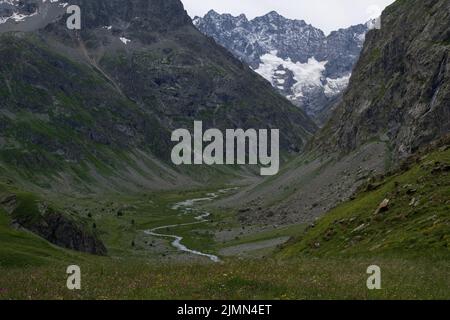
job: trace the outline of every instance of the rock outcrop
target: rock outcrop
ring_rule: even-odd
[[[44,215],[42,215],[40,220],[29,223],[31,221],[19,219],[15,220],[20,226],[25,228],[42,237],[48,241],[58,246],[69,249],[97,255],[107,255],[107,249],[99,238],[86,230],[86,228],[75,222],[64,215],[56,212],[51,212]]]
[[[378,140],[388,143],[393,151],[394,159],[403,158],[413,153],[423,146],[441,137],[450,131],[450,61],[449,57],[450,47],[450,2],[445,0],[397,1],[384,11],[381,20],[381,30],[371,30],[367,35],[367,39],[359,61],[350,80],[350,85],[330,122],[311,142],[310,149],[319,149],[323,154],[332,151],[347,153],[360,147],[369,141]]]
[[[104,244],[90,228],[80,221],[76,221],[73,217],[54,209],[45,202],[39,200],[28,194],[25,196],[7,192],[1,192],[0,197],[0,205],[11,217],[14,226],[28,230],[45,239],[51,243],[64,248],[97,255],[107,255],[107,250]]]

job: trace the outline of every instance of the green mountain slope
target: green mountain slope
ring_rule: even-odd
[[[156,256],[149,246],[142,248],[143,240],[136,242],[136,248],[130,245],[133,227],[129,220],[134,217],[138,229],[166,222],[168,212],[167,203],[150,204],[139,199],[141,203],[155,211],[154,215],[126,212],[124,216],[115,218],[105,213],[94,213],[96,218],[101,214],[106,221],[98,220],[98,228],[107,234],[107,243],[115,245],[110,257],[101,257],[77,253],[57,248],[23,230],[14,230],[7,215],[0,211],[0,289],[0,299],[235,299],[448,299],[449,272],[448,267],[448,255],[429,255],[426,250],[416,257],[398,250],[397,255],[386,255],[382,250],[370,255],[356,254],[350,257],[344,255],[324,256],[307,254],[298,252],[280,257],[266,256],[262,259],[223,258],[222,263],[208,263],[203,261],[195,263],[178,261],[171,258],[167,260]],[[71,291],[66,288],[66,267],[73,264],[80,265],[82,272],[82,291]],[[382,290],[369,291],[366,286],[367,266],[376,264],[382,267],[383,286]],[[196,195],[191,193],[181,195],[173,193],[162,197],[171,202]],[[186,231],[187,238],[200,234],[196,230]],[[165,207],[163,214],[155,212]]]
[[[95,228],[89,226],[90,222],[88,218],[75,213],[74,210],[69,210],[65,207],[55,206],[54,202],[50,202],[47,197],[40,196],[31,192],[25,192],[11,185],[6,185],[0,184],[0,208],[2,215],[6,215],[2,220],[3,227],[6,231],[6,222],[17,229],[25,229],[39,235],[43,238],[56,245],[66,248],[99,255],[106,255],[107,251],[104,245],[98,238]],[[5,244],[6,248],[9,233],[6,232]]]
[[[0,267],[3,271],[6,268],[20,268],[42,266],[56,263],[59,261],[69,261],[72,259],[84,259],[82,254],[65,250],[52,245],[43,239],[23,229],[18,230],[11,227],[11,218],[2,208],[0,211]]]
[[[82,13],[82,30],[67,29],[64,6],[58,1],[31,0],[24,3],[2,4],[0,15],[12,14],[10,6],[27,16],[19,21],[0,23],[0,165],[0,184],[6,184],[9,196],[28,195],[45,202],[59,214],[44,212],[38,220],[30,219],[36,211],[35,206],[24,211],[22,220],[12,215],[14,222],[39,234],[53,243],[74,249],[96,253],[106,253],[102,244],[96,242],[98,237],[89,237],[82,218],[65,207],[64,199],[94,194],[133,194],[149,191],[198,187],[205,183],[223,185],[225,181],[254,174],[248,169],[208,167],[175,167],[170,160],[172,131],[179,128],[191,128],[195,120],[202,120],[205,130],[212,127],[224,130],[233,128],[280,129],[282,155],[301,150],[316,129],[315,124],[301,111],[275,92],[268,83],[222,48],[196,30],[179,0],[77,0],[70,3],[80,5]],[[55,224],[64,225],[70,235],[80,235],[81,240],[73,245]]]
[[[281,133],[281,148],[284,153],[301,150],[316,128],[313,122],[303,113],[274,91],[269,84],[209,39],[195,29],[179,1],[101,0],[97,1],[72,1],[83,9],[83,28],[79,31],[68,30],[64,14],[48,22],[44,13],[33,16],[33,25],[27,26],[28,20],[15,24],[16,31],[11,31],[8,24],[0,25],[0,59],[7,62],[0,65],[0,78],[3,84],[0,90],[0,161],[12,177],[14,171],[21,175],[22,180],[37,182],[43,188],[56,184],[68,189],[79,187],[92,191],[117,189],[124,185],[128,188],[168,188],[187,184],[189,180],[180,176],[178,169],[171,167],[170,156],[171,146],[170,137],[172,130],[179,128],[191,128],[194,120],[202,120],[205,128],[279,128]],[[37,25],[34,20],[42,16],[43,21]],[[202,177],[186,170],[192,177]]]
[[[168,136],[173,128],[190,126],[193,120],[204,120],[209,127],[279,127],[282,131],[283,152],[301,150],[315,129],[311,121],[272,91],[271,86],[194,29],[178,0],[76,0],[86,11],[85,28],[79,33],[68,31],[62,18],[24,24],[0,25],[0,59],[0,83],[0,164],[0,299],[321,299],[449,299],[450,151],[448,139],[432,145],[400,166],[397,156],[409,153],[448,132],[448,0],[397,1],[383,13],[383,30],[371,32],[344,102],[329,125],[317,137],[310,150],[286,165],[279,175],[234,192],[230,198],[217,197],[216,208],[200,208],[211,211],[210,222],[199,223],[194,214],[173,209],[175,203],[209,196],[236,175],[236,170],[183,171],[168,164]],[[150,236],[143,231],[162,226],[167,233],[180,234],[189,248],[220,255],[223,248],[252,247],[264,258],[245,259],[222,255],[222,263],[214,263],[179,252],[167,239]],[[75,263],[82,269],[82,291],[68,291],[66,268]],[[382,268],[382,290],[367,290],[367,267],[374,264]],[[277,249],[257,246],[264,242],[292,236],[291,240]],[[199,187],[198,181],[213,181],[216,186],[193,191],[184,189]],[[69,248],[103,255],[108,248],[108,257],[72,252]],[[392,166],[400,168],[386,176],[381,174]],[[47,241],[67,248],[58,248]]]
[[[353,199],[338,206],[311,226],[303,236],[293,240],[283,248],[280,254],[286,257],[290,257],[307,254],[325,256],[364,256],[386,254],[408,254],[417,256],[426,255],[441,255],[450,257],[450,143],[448,139],[432,152],[432,148],[409,159],[404,163],[399,171],[384,177],[375,178],[363,185]]]

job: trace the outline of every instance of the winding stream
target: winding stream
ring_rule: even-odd
[[[173,228],[185,226],[194,225],[204,223],[209,221],[207,218],[212,214],[208,212],[203,212],[202,214],[195,216],[195,222],[180,224],[168,225],[159,227],[144,231],[144,233],[151,236],[174,239],[171,245],[180,251],[185,252],[199,256],[205,257],[216,263],[220,261],[219,257],[214,255],[203,253],[189,248],[182,244],[183,237],[176,235],[163,234],[158,232],[160,230]],[[237,188],[231,188],[229,189],[223,189],[216,192],[207,194],[207,197],[186,200],[182,202],[177,203],[172,206],[172,210],[178,210],[182,209],[184,214],[194,213],[197,211],[194,207],[195,204],[201,202],[211,201],[216,198],[223,194],[235,189]]]

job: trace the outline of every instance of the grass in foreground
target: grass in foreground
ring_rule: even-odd
[[[11,229],[7,216],[3,213],[0,220],[0,299],[450,299],[449,259],[443,256],[438,259],[390,257],[376,258],[318,258],[310,257],[283,259],[249,259],[245,260],[229,259],[220,264],[204,263],[189,264],[185,263],[159,263],[158,257],[150,255],[120,256],[116,258],[91,256],[60,249],[29,233]],[[73,292],[66,288],[66,267],[72,264],[80,265],[82,273],[82,290]],[[377,263],[382,269],[382,290],[370,291],[366,288],[367,266]]]
[[[371,259],[298,259],[287,261],[265,260],[227,261],[221,264],[193,264],[175,265],[147,263],[143,261],[133,261],[123,262],[107,259],[102,259],[81,264],[82,276],[82,291],[69,291],[66,286],[65,264],[19,269],[3,269],[0,275],[0,299],[450,299],[450,279],[445,271],[448,266],[448,260],[410,260],[383,258]],[[379,265],[382,270],[382,290],[369,291],[366,286],[367,275],[366,268],[373,264]]]

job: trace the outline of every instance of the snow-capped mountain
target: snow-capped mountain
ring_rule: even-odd
[[[358,58],[365,39],[365,35],[370,28],[366,23],[335,31],[327,36],[320,30],[302,20],[290,20],[273,11],[263,16],[249,21],[245,15],[235,17],[229,14],[219,14],[212,10],[203,17],[195,17],[193,21],[196,27],[205,34],[212,37],[220,44],[228,49],[237,57],[269,81],[284,95],[314,118],[321,124],[325,120],[331,108],[348,84],[353,67]]]

